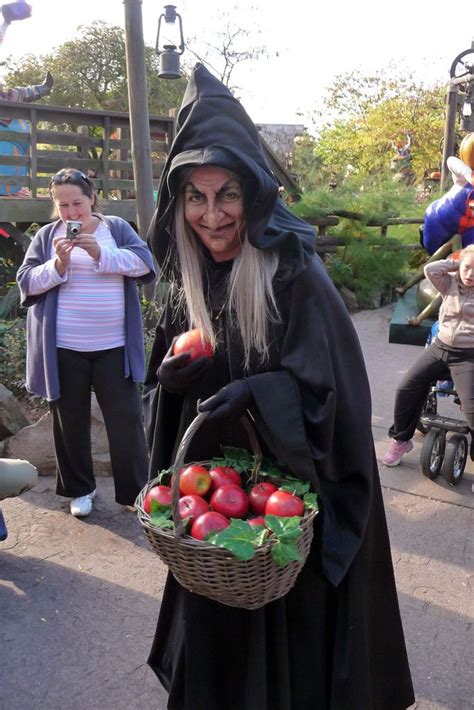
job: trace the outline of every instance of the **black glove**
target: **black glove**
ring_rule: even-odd
[[[42,84],[37,87],[38,92],[40,97],[44,96],[49,95],[52,89],[54,84],[54,80],[52,74],[48,71],[46,76]]]
[[[210,412],[207,420],[214,420],[226,418],[240,418],[251,404],[253,397],[249,386],[246,380],[236,380],[222,388],[214,395],[198,405],[198,412]]]
[[[202,357],[190,362],[190,354],[186,352],[176,355],[172,354],[175,338],[169,350],[165,356],[158,370],[158,380],[165,390],[171,393],[178,394],[183,394],[190,386],[195,381],[204,375],[212,365],[212,360],[206,357]]]

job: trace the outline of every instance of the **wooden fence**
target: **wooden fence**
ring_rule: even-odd
[[[12,187],[29,189],[29,197],[0,196],[0,223],[8,223],[26,225],[34,222],[40,224],[50,221],[51,206],[48,197],[48,187],[51,175],[64,167],[77,168],[92,177],[102,199],[105,213],[119,215],[131,222],[136,222],[135,192],[131,146],[129,117],[127,113],[0,101],[0,116],[5,130],[0,130],[0,142],[4,142],[0,158],[0,194],[9,193]],[[154,190],[157,189],[163,165],[173,138],[175,129],[173,117],[150,116],[150,127]],[[28,130],[9,130],[9,124],[15,127],[15,119],[22,119]],[[23,150],[17,150],[12,154],[4,154],[7,143],[21,145]]]
[[[349,237],[339,236],[331,236],[326,234],[327,227],[336,226],[340,223],[341,218],[351,219],[357,221],[363,221],[363,215],[359,213],[341,210],[333,214],[318,218],[306,220],[315,227],[315,249],[322,257],[326,254],[336,252],[337,248],[348,243]],[[378,228],[382,237],[388,236],[388,230],[390,226],[394,226],[408,224],[422,225],[424,221],[423,217],[419,218],[406,218],[386,217],[388,218],[377,220],[369,220],[366,224],[370,227]],[[402,245],[404,248],[411,249],[418,248],[418,244]]]
[[[93,173],[97,187],[105,200],[112,195],[120,199],[126,199],[134,190],[129,119],[128,113],[112,112],[0,101],[0,118],[9,120],[19,118],[26,120],[30,126],[30,133],[5,130],[0,131],[0,140],[29,144],[29,150],[27,155],[1,155],[1,165],[28,169],[25,176],[4,175],[0,165],[0,185],[13,183],[27,187],[31,190],[32,198],[36,198],[43,187],[47,188],[51,175],[66,166]],[[150,129],[154,179],[157,186],[162,167],[174,134],[174,119],[170,117],[159,117],[151,116]]]

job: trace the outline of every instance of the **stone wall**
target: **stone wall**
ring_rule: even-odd
[[[304,124],[256,124],[260,134],[276,155],[285,168],[291,168],[292,163],[294,156],[295,142],[295,138],[304,134],[306,131]]]

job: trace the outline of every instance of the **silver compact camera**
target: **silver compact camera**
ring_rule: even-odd
[[[80,232],[82,228],[82,222],[73,220],[67,220],[66,223],[66,238],[71,240],[75,239]]]

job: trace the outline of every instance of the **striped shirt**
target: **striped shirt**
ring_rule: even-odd
[[[119,249],[106,224],[101,220],[94,233],[100,248],[100,258],[97,262],[78,246],[72,250],[70,267],[62,277],[55,268],[56,258],[53,245],[50,260],[32,270],[29,291],[30,295],[37,295],[59,285],[56,324],[56,343],[58,347],[81,351],[93,351],[109,349],[125,345],[124,276],[137,277],[148,273],[149,269],[142,260],[131,251],[125,248]],[[62,238],[65,234],[65,225],[61,224],[54,235]]]

